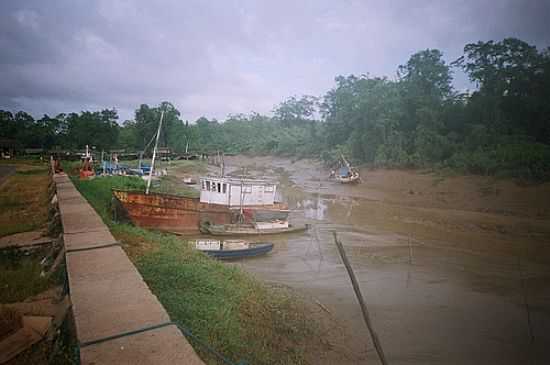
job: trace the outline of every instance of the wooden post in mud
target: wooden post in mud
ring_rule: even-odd
[[[381,345],[377,335],[374,329],[370,320],[370,316],[365,303],[362,295],[356,278],[352,268],[350,262],[349,262],[342,244],[338,239],[336,231],[333,231],[334,240],[335,242],[343,262],[349,275],[351,282],[362,311],[363,317],[372,339],[377,353],[382,365],[388,365]]]
[[[409,265],[413,264],[412,263],[412,248],[410,234],[408,237],[409,254]]]

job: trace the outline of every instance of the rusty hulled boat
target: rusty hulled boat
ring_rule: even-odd
[[[199,198],[192,198],[166,194],[154,193],[146,194],[142,191],[130,191],[113,189],[113,215],[115,220],[130,220],[134,225],[145,228],[149,228],[181,234],[192,233],[198,233],[201,222],[223,222],[227,224],[232,222],[231,216],[232,212],[227,207],[214,205],[206,203],[201,203]]]
[[[141,191],[113,189],[113,219],[118,220],[128,219],[137,226],[184,234],[198,233],[201,227],[208,225],[224,225],[236,223],[252,223],[258,221],[287,219],[289,211],[286,204],[275,201],[276,185],[266,180],[223,177],[205,177],[200,179],[200,185],[201,189],[199,198],[186,197],[161,193],[146,193]]]

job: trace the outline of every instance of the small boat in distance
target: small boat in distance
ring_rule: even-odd
[[[346,167],[343,167],[339,169],[338,175],[336,175],[336,180],[343,184],[354,183],[359,182],[360,176],[358,172],[353,170],[351,170]]]
[[[307,225],[294,226],[286,221],[281,223],[273,222],[238,223],[232,224],[221,224],[217,225],[213,224],[205,224],[201,225],[201,232],[217,236],[236,236],[259,235],[279,234],[286,233],[296,233],[305,231],[310,227]]]
[[[336,180],[343,184],[356,183],[360,182],[360,176],[358,171],[354,169],[351,165],[345,158],[341,153],[341,158],[344,165],[340,168],[335,176]]]
[[[253,257],[266,254],[273,249],[273,243],[250,243],[240,240],[227,240],[223,241],[217,240],[204,240],[198,239],[195,244],[196,249],[203,252],[209,256],[221,259],[235,259],[249,257]]]
[[[184,184],[189,185],[195,185],[197,184],[197,180],[191,177],[184,177],[182,180]]]

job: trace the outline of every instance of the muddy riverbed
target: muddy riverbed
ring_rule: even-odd
[[[271,177],[279,181],[281,197],[290,205],[292,222],[312,224],[308,233],[274,237],[275,247],[272,253],[264,257],[239,261],[237,265],[267,281],[292,286],[321,304],[346,329],[345,341],[334,342],[348,353],[347,359],[338,358],[338,363],[378,363],[377,359],[347,274],[333,242],[332,231],[336,231],[350,258],[389,363],[396,364],[550,364],[550,251],[550,185],[520,186],[513,182],[479,177],[449,177],[414,171],[362,170],[363,183],[357,186],[340,185],[328,179],[328,172],[319,162],[308,160],[293,161],[277,158],[226,157],[227,171],[239,171],[245,166],[248,174]],[[330,357],[322,362],[331,363]]]

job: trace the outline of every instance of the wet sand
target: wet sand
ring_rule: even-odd
[[[313,228],[304,234],[274,237],[275,249],[267,256],[235,263],[266,281],[288,285],[315,299],[329,310],[334,318],[342,323],[347,333],[346,342],[333,345],[347,348],[349,359],[338,359],[337,363],[378,363],[349,280],[332,239],[332,230],[336,231],[350,258],[388,360],[389,364],[546,364],[550,361],[550,290],[550,186],[522,187],[510,182],[477,177],[442,177],[437,175],[398,171],[362,171],[363,184],[356,186],[341,185],[327,180],[328,173],[317,161],[304,160],[293,163],[284,159],[259,157],[251,158],[238,156],[225,159],[230,172],[246,166],[250,174],[273,177],[280,182],[282,196],[292,210],[291,219],[297,223],[311,223]]]

